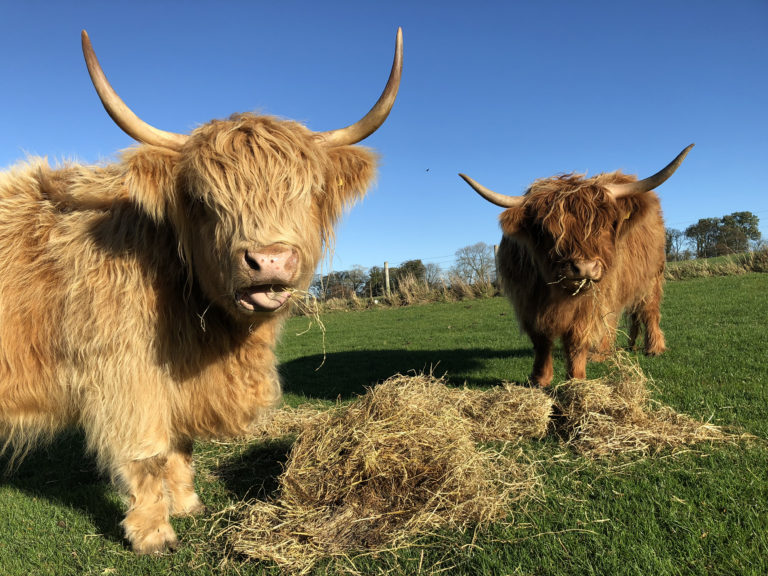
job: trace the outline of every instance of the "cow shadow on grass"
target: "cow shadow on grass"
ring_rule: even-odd
[[[364,350],[312,355],[299,358],[281,363],[280,368],[285,392],[315,399],[335,400],[352,398],[365,392],[366,387],[370,387],[396,374],[431,373],[438,377],[445,376],[449,383],[455,386],[466,384],[472,387],[488,387],[499,384],[502,380],[523,382],[525,372],[510,374],[499,373],[488,377],[487,363],[515,359],[528,359],[526,370],[532,361],[533,349],[500,350],[488,348],[471,348],[450,350]]]
[[[118,496],[106,478],[99,472],[94,458],[87,453],[83,434],[75,431],[60,434],[49,444],[30,451],[22,460],[16,462],[7,454],[0,456],[0,486],[10,486],[34,498],[48,501],[83,512],[100,535],[112,541],[123,543],[124,539],[120,525],[124,512]],[[66,530],[66,526],[58,525],[62,530]]]
[[[94,458],[87,452],[83,433],[73,431],[61,434],[50,444],[31,451],[20,461],[13,461],[9,455],[0,456],[0,487],[11,487],[28,497],[80,512],[86,516],[99,536],[130,549],[130,544],[125,540],[120,523],[124,519],[125,509],[116,490],[98,469]],[[236,501],[252,498],[266,499],[274,494],[278,485],[277,481],[292,445],[292,438],[281,438],[241,446],[236,444],[221,451],[221,464],[213,466],[212,472]],[[51,513],[51,530],[67,530],[66,526],[56,521],[56,515]]]
[[[250,444],[241,449],[236,450],[225,458],[220,465],[216,467],[215,473],[226,489],[237,501],[246,501],[252,499],[267,500],[274,496],[278,489],[278,478],[283,470],[294,441],[293,437],[264,440]]]

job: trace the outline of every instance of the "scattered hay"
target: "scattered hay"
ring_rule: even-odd
[[[297,435],[320,414],[328,409],[328,404],[319,404],[305,403],[298,407],[284,406],[279,409],[266,412],[262,418],[252,425],[250,431],[251,439],[271,439]]]
[[[400,386],[402,395],[408,388],[410,395],[417,397],[420,403],[430,402],[432,410],[439,410],[444,405],[454,406],[463,418],[473,439],[478,442],[517,442],[523,438],[540,439],[548,435],[554,402],[550,396],[540,389],[524,387],[508,383],[485,390],[449,387],[445,385],[444,379],[421,375],[415,376],[396,375],[387,380],[386,385]],[[268,413],[251,428],[253,438],[273,438],[298,434],[322,412],[328,410],[328,404],[307,404],[295,408],[288,406]],[[419,398],[428,394],[430,398]]]
[[[460,530],[506,518],[510,503],[531,495],[537,482],[531,463],[522,458],[522,452],[510,449],[499,451],[479,448],[476,439],[519,437],[523,433],[541,436],[548,420],[552,401],[540,391],[527,390],[518,396],[528,404],[537,396],[547,408],[538,410],[545,420],[517,433],[513,427],[495,429],[487,422],[493,417],[483,410],[489,408],[501,418],[505,406],[515,415],[528,409],[499,398],[504,393],[517,396],[510,386],[493,393],[449,389],[441,379],[423,375],[410,377],[394,376],[351,403],[317,413],[305,422],[279,480],[280,494],[274,502],[252,501],[241,505],[237,511],[242,520],[227,531],[232,549],[250,558],[273,561],[284,570],[306,573],[318,559],[374,550],[386,550],[445,529]],[[482,415],[481,424],[468,419],[468,414]]]
[[[601,379],[564,382],[548,392],[507,384],[487,390],[452,388],[431,375],[394,376],[351,403],[327,408],[321,405],[284,408],[253,429],[256,438],[298,436],[279,480],[275,499],[244,502],[228,511],[235,519],[224,532],[231,550],[245,558],[274,562],[283,572],[306,573],[321,559],[346,560],[350,556],[378,553],[417,543],[424,545],[426,535],[438,539],[440,534],[507,520],[512,504],[534,496],[538,481],[533,463],[514,444],[523,438],[542,438],[554,430],[584,456],[596,458],[619,454],[647,454],[704,441],[720,441],[734,438],[717,427],[695,421],[651,400],[645,375],[629,354],[618,352],[611,372]],[[502,450],[481,446],[488,442],[503,442]]]
[[[539,389],[504,383],[503,385],[485,390],[444,388],[446,396],[446,401],[455,403],[462,415],[466,418],[474,440],[481,442],[516,442],[523,438],[540,439],[545,437],[549,430],[554,402],[551,397]]]
[[[639,453],[643,455],[705,441],[722,441],[731,437],[716,426],[699,422],[666,406],[660,406],[651,401],[646,377],[638,365],[626,353],[618,352],[612,358],[614,365],[610,373],[602,379],[569,381],[556,386],[553,391],[557,410],[556,424],[558,431],[579,452],[592,457],[603,457],[620,453]]]

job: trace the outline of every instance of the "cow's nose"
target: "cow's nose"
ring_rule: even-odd
[[[576,260],[570,263],[573,272],[576,277],[596,281],[600,279],[602,275],[602,265],[599,260]]]
[[[251,275],[260,282],[287,283],[291,281],[297,269],[298,263],[298,255],[295,249],[281,245],[273,245],[256,249],[247,249],[244,253],[244,260],[246,265],[251,271]]]

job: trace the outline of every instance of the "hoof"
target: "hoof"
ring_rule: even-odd
[[[138,555],[161,555],[167,552],[176,550],[180,544],[178,539],[173,529],[169,523],[165,522],[153,530],[144,531],[136,530],[132,530],[124,524],[127,539],[130,541],[133,552]]]

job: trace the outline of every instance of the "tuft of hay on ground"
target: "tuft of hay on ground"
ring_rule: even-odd
[[[250,440],[257,439],[271,439],[297,435],[317,417],[322,413],[328,410],[328,405],[320,404],[305,403],[298,407],[284,406],[278,409],[268,411],[250,427]]]
[[[338,557],[365,551],[390,549],[443,529],[460,530],[506,518],[510,503],[531,495],[536,485],[533,465],[522,456],[522,452],[509,449],[501,451],[479,448],[477,439],[510,438],[526,433],[541,437],[549,419],[552,401],[541,391],[527,390],[518,395],[510,386],[493,393],[449,389],[442,380],[426,375],[392,377],[351,403],[317,413],[304,423],[279,481],[279,494],[274,501],[253,501],[242,504],[237,512],[242,520],[228,530],[230,546],[237,552],[251,558],[274,561],[283,570],[306,573],[319,558]],[[529,405],[537,396],[546,408],[537,410],[544,420],[528,428],[490,427],[491,418],[514,418],[529,410],[499,398],[504,394],[517,396]],[[505,405],[512,416],[502,415]],[[479,416],[479,424],[467,415]]]
[[[554,401],[548,394],[540,389],[520,386],[508,383],[485,390],[445,388],[446,400],[455,403],[460,412],[467,420],[476,441],[485,442],[499,441],[516,442],[523,438],[542,439],[549,433]]]
[[[555,420],[558,432],[579,452],[592,457],[602,457],[622,453],[639,453],[644,455],[666,449],[674,449],[700,442],[725,440],[731,437],[716,426],[699,422],[668,407],[659,405],[651,401],[647,380],[639,365],[623,352],[617,352],[612,358],[613,366],[607,377],[591,380],[573,380],[562,383],[553,389],[558,414]]]
[[[455,388],[447,386],[444,379],[421,375],[417,376],[396,375],[387,380],[386,384],[410,389],[409,394],[416,396],[430,393],[432,409],[437,410],[444,404],[454,406],[465,420],[473,439],[479,442],[516,442],[524,438],[543,439],[549,432],[554,401],[547,393],[539,389],[520,386],[504,382],[499,386],[484,390],[465,388]],[[323,412],[328,411],[328,405],[307,403],[297,407],[285,406],[267,413],[251,427],[251,438],[266,439],[298,434]]]

